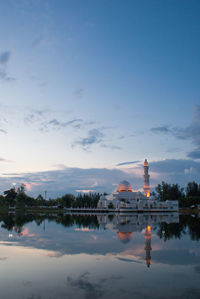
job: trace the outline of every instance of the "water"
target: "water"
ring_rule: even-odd
[[[1,226],[0,257],[0,282],[1,298],[39,299],[44,298],[121,298],[200,298],[200,218],[175,214],[148,215],[144,214],[132,215],[79,216],[81,215],[67,216],[22,215],[0,215]]]

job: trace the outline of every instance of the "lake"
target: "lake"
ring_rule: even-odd
[[[200,218],[194,215],[190,216],[176,214],[146,214],[107,215],[49,215],[4,214],[0,215],[1,226],[0,255],[0,280],[1,298],[39,299],[54,298],[134,298],[200,298]]]

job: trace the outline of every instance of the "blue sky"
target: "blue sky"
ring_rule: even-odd
[[[152,186],[163,180],[185,185],[188,180],[200,180],[200,86],[199,82],[200,74],[200,5],[199,1],[163,1],[113,1],[109,0],[61,1],[19,1],[9,0],[0,2],[0,136],[1,140],[0,159],[0,190],[2,191],[16,183],[26,182],[29,190],[36,193],[47,189],[53,195],[80,190],[112,191],[120,179],[128,178],[135,189],[142,188],[142,171],[141,162],[147,157],[150,163]],[[134,161],[138,163],[125,163]]]

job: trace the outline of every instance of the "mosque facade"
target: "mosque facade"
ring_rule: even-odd
[[[128,181],[124,180],[120,183],[115,191],[109,195],[104,195],[100,197],[97,208],[100,209],[109,209],[122,212],[125,211],[167,211],[178,211],[178,201],[168,201],[162,202],[160,201],[150,194],[150,176],[148,172],[149,170],[149,165],[147,159],[145,159],[144,164],[144,193],[137,191],[133,191],[131,186]]]

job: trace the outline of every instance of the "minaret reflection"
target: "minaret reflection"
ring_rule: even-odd
[[[145,240],[144,239],[145,246],[143,245],[145,256],[144,261],[146,261],[146,266],[149,268],[151,264],[151,250],[152,252],[151,243],[151,230],[154,230],[160,223],[164,223],[168,224],[173,223],[179,223],[179,213],[162,213],[158,214],[144,213],[131,214],[125,213],[123,214],[116,214],[110,219],[110,215],[104,214],[97,216],[100,228],[106,229],[106,228],[111,230],[117,233],[118,238],[122,243],[127,244],[134,239],[134,234],[138,232],[142,234]],[[140,260],[143,254],[140,250],[140,252],[138,256]],[[136,254],[136,259],[137,257],[137,252]],[[134,251],[133,252],[134,255]]]
[[[147,267],[150,267],[151,263],[151,253],[150,253],[152,249],[151,246],[151,226],[148,225],[145,229],[145,248],[144,248],[146,252],[146,263]]]

